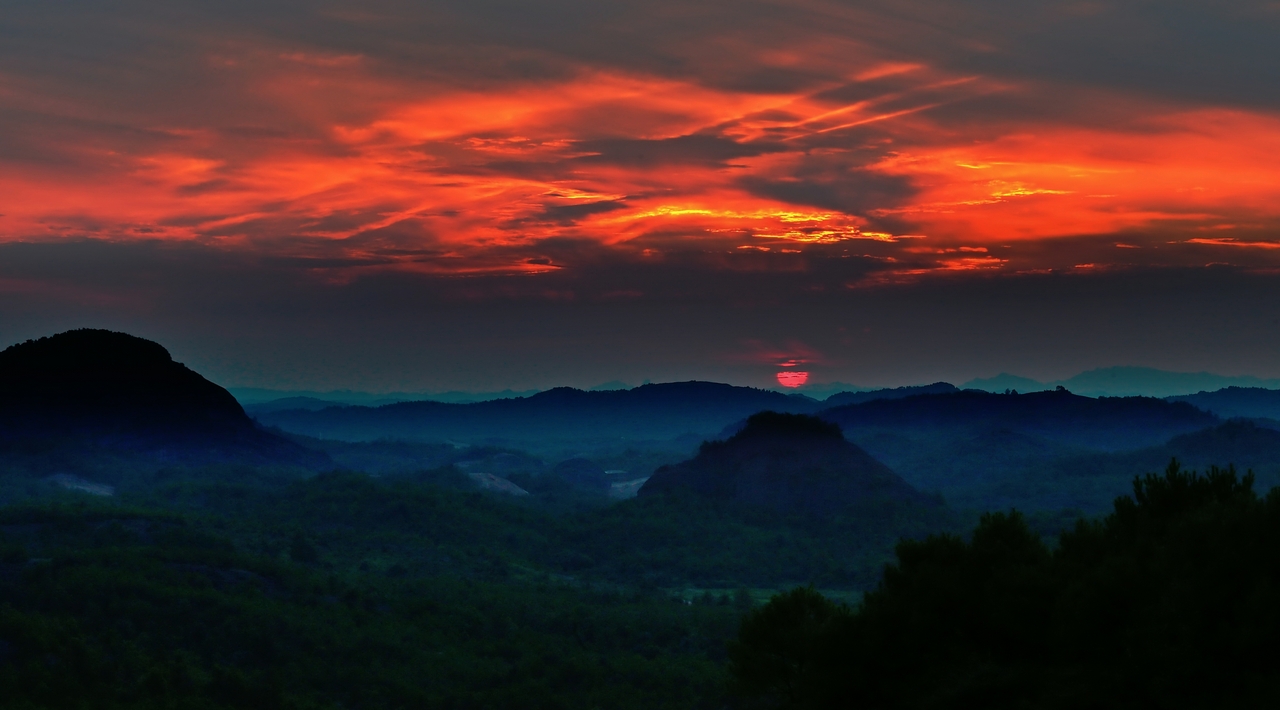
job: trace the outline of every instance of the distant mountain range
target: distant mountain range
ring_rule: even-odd
[[[1184,395],[1233,387],[1280,389],[1280,379],[1262,379],[1250,376],[1223,376],[1206,372],[1188,373],[1167,371],[1145,367],[1110,367],[1086,371],[1065,380],[1043,382],[1004,373],[991,378],[971,380],[961,385],[961,389],[979,389],[992,392],[1011,390],[1022,392],[1039,391],[1062,386],[1074,393],[1092,397],[1109,396],[1139,396],[1166,397]]]
[[[300,405],[296,406],[284,406],[284,408],[322,408],[326,406],[352,405],[361,406],[378,406],[408,401],[434,401],[450,403],[466,403],[499,399],[531,396],[541,391],[536,389],[519,391],[508,389],[499,391],[479,392],[450,391],[442,392],[407,392],[373,393],[348,390],[283,390],[259,388],[232,388],[228,389],[245,408],[265,406],[276,409],[282,409],[280,403]]]
[[[1262,490],[1280,482],[1280,445],[1269,426],[1280,427],[1280,391],[1235,389],[1165,400],[1151,397],[1087,397],[1061,389],[1010,394],[958,389],[947,383],[835,395],[822,402],[803,396],[693,381],[604,392],[559,389],[524,398],[470,404],[404,403],[375,408],[347,407],[258,413],[261,422],[311,436],[371,442],[386,438],[462,444],[494,444],[523,450],[553,461],[573,457],[604,461],[615,451],[667,451],[665,460],[632,456],[602,467],[631,469],[633,479],[645,476],[644,463],[656,466],[682,460],[704,440],[731,440],[754,413],[764,410],[812,415],[840,426],[844,437],[920,491],[939,494],[962,510],[996,509],[1101,511],[1127,489],[1134,475],[1160,470],[1175,455],[1196,466],[1236,464],[1256,468]],[[1214,432],[1232,417],[1247,417],[1257,424],[1240,436]],[[1176,443],[1182,437],[1201,435],[1215,444],[1209,448]],[[483,470],[500,471],[496,459],[485,459]],[[516,468],[541,475],[526,461]],[[686,461],[680,470],[702,467]]]
[[[1170,401],[1185,402],[1224,418],[1240,417],[1280,421],[1280,390],[1252,387],[1229,387],[1216,391],[1170,397]]]
[[[1053,389],[1062,386],[1074,393],[1092,397],[1107,396],[1137,396],[1166,397],[1186,395],[1232,387],[1280,389],[1280,379],[1265,379],[1249,376],[1223,376],[1205,372],[1193,373],[1174,372],[1145,367],[1109,367],[1087,371],[1067,379],[1047,382],[1005,373],[993,377],[972,379],[954,389],[975,389],[1000,393],[1010,390],[1026,393]],[[530,397],[544,390],[526,390],[368,393],[348,390],[317,391],[252,388],[229,388],[231,392],[250,413],[296,409],[318,410],[330,406],[348,405],[373,407],[408,401],[431,401],[447,403],[468,403]],[[826,382],[770,391],[802,395],[831,406],[888,397],[892,393],[920,393],[949,383],[891,388],[866,387],[842,382]],[[614,381],[590,388],[585,391],[614,391],[632,389],[626,382]],[[829,402],[833,396],[841,399]]]
[[[1219,419],[1186,403],[1143,397],[1095,399],[1057,390],[1015,395],[966,390],[946,393],[920,395],[898,399],[885,399],[822,410],[820,416],[841,426],[847,432],[874,429],[901,432],[928,431],[936,435],[997,430],[1020,432],[1064,445],[1104,451],[1125,450],[1162,443],[1171,437],[1217,424]]]
[[[500,440],[516,443],[559,441],[633,441],[668,440],[687,435],[696,439],[716,433],[727,423],[764,410],[805,413],[819,409],[822,404],[805,396],[705,382],[649,384],[628,390],[588,391],[560,387],[527,397],[460,404],[425,401],[390,404],[379,407],[331,407],[319,410],[297,409],[281,411],[253,410],[259,421],[292,432],[315,437],[365,441],[387,438],[473,442]]]
[[[173,360],[161,345],[120,333],[82,329],[19,344],[0,352],[0,471],[37,471],[51,480],[79,476],[92,485],[126,486],[138,470],[221,464],[329,469],[339,465],[383,476],[440,469],[521,479],[520,486],[534,493],[538,479],[548,476],[580,488],[611,490],[616,481],[638,482],[664,465],[685,461],[653,480],[651,491],[671,484],[671,470],[685,471],[693,488],[717,489],[711,471],[734,467],[753,481],[743,501],[776,501],[790,512],[814,509],[806,493],[777,486],[784,468],[835,470],[834,459],[819,461],[795,446],[764,446],[765,437],[736,437],[754,414],[767,411],[783,415],[811,415],[840,428],[849,470],[890,472],[918,491],[938,493],[962,509],[1102,510],[1140,473],[1157,470],[1175,456],[1194,466],[1234,463],[1257,471],[1260,489],[1280,483],[1280,390],[1236,386],[1167,397],[1091,397],[1070,390],[1083,384],[1144,380],[1147,387],[1209,384],[1212,377],[1127,368],[1093,371],[1048,390],[1009,378],[983,381],[999,393],[944,384],[834,394],[821,401],[801,394],[702,382],[650,384],[628,389],[579,390],[567,388],[473,403],[414,401],[371,406],[337,405],[318,397],[283,398],[242,407],[230,393]],[[716,444],[687,459],[703,441],[737,442],[725,449]],[[826,444],[813,439],[813,457],[831,447]]]

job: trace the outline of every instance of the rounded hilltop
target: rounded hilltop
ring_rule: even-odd
[[[163,345],[128,334],[98,329],[79,329],[16,344],[0,352],[0,418],[13,428],[60,427],[70,432],[81,430],[110,431],[140,429],[171,432],[189,430],[226,433],[254,428],[252,422],[231,394],[173,359]]]
[[[696,457],[676,465],[661,467],[644,485],[638,494],[690,493],[712,499],[795,513],[833,513],[879,501],[934,503],[932,499],[916,491],[889,468],[846,439],[837,425],[809,415],[761,412],[748,418],[744,427],[727,440],[704,443]]]
[[[28,446],[34,442],[57,442],[61,451],[105,450],[153,455],[160,461],[192,463],[230,462],[297,465],[316,469],[333,465],[325,454],[314,452],[259,428],[228,391],[178,362],[160,344],[129,334],[98,329],[79,329],[13,345],[0,352],[0,446]]]

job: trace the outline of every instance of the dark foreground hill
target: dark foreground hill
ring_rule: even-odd
[[[1274,660],[1280,629],[1280,578],[1275,561],[1280,539],[1280,491],[1260,498],[1252,489],[1251,477],[1211,468],[1206,476],[1186,474],[1174,463],[1163,476],[1149,475],[1134,482],[1131,495],[1115,500],[1112,514],[1101,520],[1083,521],[1048,548],[1017,513],[986,515],[968,541],[949,534],[899,545],[897,563],[888,567],[878,588],[853,609],[831,603],[810,589],[795,589],[748,616],[731,651],[731,666],[742,707],[836,708],[1195,708],[1276,707],[1280,702]]]
[[[927,499],[881,463],[843,438],[838,427],[811,416],[762,412],[748,418],[745,428],[727,440],[704,443],[695,459],[658,469],[639,491],[642,496],[687,491],[703,497],[756,507],[803,513],[832,513],[879,501],[926,503]]]
[[[76,453],[103,452],[144,455],[174,463],[230,462],[322,466],[328,458],[259,429],[227,391],[172,359],[167,350],[156,343],[130,335],[103,330],[82,329],[17,344],[0,353],[0,447],[11,454],[39,459],[41,452],[52,452],[65,467]]]
[[[259,421],[295,433],[324,438],[363,441],[389,437],[418,440],[482,441],[498,439],[518,442],[626,440],[669,440],[684,435],[711,436],[728,423],[766,409],[790,412],[812,412],[822,405],[808,397],[708,382],[685,382],[646,385],[629,390],[597,391],[557,388],[528,397],[459,404],[423,401],[392,404],[379,407],[336,407],[313,411],[294,410],[259,413]]]
[[[252,429],[252,423],[229,392],[173,360],[167,350],[156,343],[122,333],[85,328],[14,345],[0,352],[0,420],[8,431],[38,432],[44,429],[59,429],[65,432],[97,434],[132,433],[144,429],[167,434],[227,434]]]

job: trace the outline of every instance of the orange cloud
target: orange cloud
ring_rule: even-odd
[[[484,89],[387,75],[375,60],[357,52],[231,48],[209,55],[207,70],[231,83],[257,124],[234,126],[225,117],[136,125],[126,140],[104,124],[84,124],[91,109],[12,79],[0,81],[0,90],[27,109],[79,118],[57,134],[32,129],[31,142],[54,160],[0,163],[0,240],[79,238],[199,240],[303,257],[302,241],[324,241],[334,253],[383,267],[450,273],[547,271],[564,265],[539,262],[538,245],[554,239],[585,240],[639,255],[661,242],[691,250],[802,251],[818,246],[870,242],[884,248],[874,256],[900,277],[1007,268],[1011,256],[985,253],[997,245],[1036,243],[1068,236],[1125,232],[1126,246],[1143,245],[1133,234],[1185,227],[1223,227],[1224,236],[1190,243],[1263,246],[1230,236],[1235,224],[1272,225],[1280,219],[1280,183],[1270,157],[1280,153],[1280,120],[1266,114],[1226,109],[1173,110],[1152,104],[1122,128],[1077,125],[1069,121],[1005,121],[995,128],[950,121],[944,108],[1024,90],[1018,86],[917,61],[878,59],[863,49],[843,68],[834,46],[758,49],[752,62],[826,77],[802,89],[767,91],[731,88],[643,72],[579,66],[572,72]],[[1056,266],[1069,269],[1080,260],[1067,253]]]

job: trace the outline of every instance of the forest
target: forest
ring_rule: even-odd
[[[905,536],[892,553],[847,552],[860,531],[726,508],[708,513],[673,495],[573,513],[454,487],[440,481],[384,481],[353,473],[326,474],[284,484],[207,482],[235,478],[231,471],[168,472],[177,479],[152,494],[105,501],[71,493],[0,510],[0,683],[9,707],[186,708],[602,707],[883,708],[1004,707],[1216,707],[1276,700],[1273,669],[1279,626],[1280,493],[1255,494],[1251,475],[1217,467],[1198,475],[1172,463],[1163,474],[1142,476],[1106,517],[1084,519],[1049,543],[1016,511],[985,514],[974,529]]]
[[[1280,490],[1260,497],[1253,489],[1253,475],[1212,468],[1204,475],[1185,471],[1173,460],[1162,475],[1149,474],[1135,480],[1132,495],[1119,498],[1107,517],[1080,521],[1050,548],[1016,512],[986,514],[968,537],[945,534],[900,543],[879,585],[854,606],[836,602],[805,586],[781,594],[747,615],[730,649],[731,683],[743,708],[943,708],[976,707],[1041,708],[1116,707],[1201,708],[1273,706],[1280,697],[1274,664],[1280,642],[1280,569],[1275,552],[1280,542]]]

